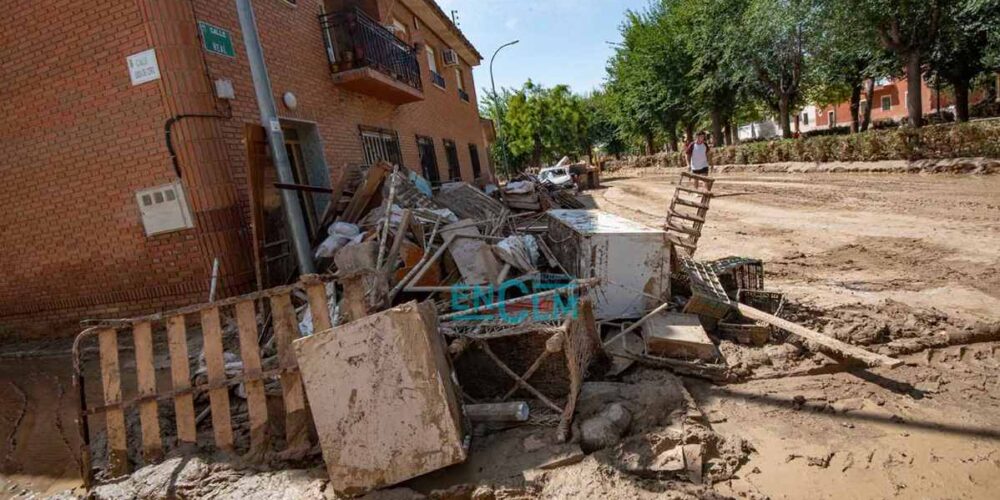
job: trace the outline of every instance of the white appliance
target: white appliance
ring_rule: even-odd
[[[597,319],[638,318],[670,298],[670,246],[663,230],[651,228],[631,220],[598,210],[560,210],[548,210],[548,230],[546,241],[552,252],[569,273],[580,279],[601,278],[601,284],[591,291]]]

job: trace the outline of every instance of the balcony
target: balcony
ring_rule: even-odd
[[[419,65],[416,50],[358,8],[319,16],[335,84],[344,89],[378,98],[398,105],[419,101],[424,99]]]

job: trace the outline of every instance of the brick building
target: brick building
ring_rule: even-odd
[[[863,93],[859,112],[863,115],[866,106],[872,105],[871,118],[873,122],[881,120],[887,120],[900,121],[908,117],[907,90],[907,78],[899,79],[881,79],[877,81],[873,94],[872,103],[868,103]],[[829,128],[833,125],[849,127],[851,122],[850,102],[846,101],[835,105],[821,106],[816,112],[814,121],[816,128]],[[954,105],[954,98],[947,90],[943,90],[939,93],[922,80],[921,87],[922,115],[937,112],[940,102],[940,109],[947,110]],[[970,93],[970,105],[982,101],[986,95],[985,89],[977,89]]]
[[[273,281],[257,262],[285,259],[293,253],[282,234],[280,204],[235,5],[233,0],[93,0],[86,2],[51,0],[44,2],[15,1],[0,19],[0,177],[0,276],[0,335],[70,335],[81,318],[127,316],[206,300],[214,259],[220,261],[220,296],[242,293]],[[386,159],[417,171],[433,182],[492,180],[471,70],[482,61],[479,53],[432,0],[254,0],[253,7],[288,153],[299,183],[327,187],[346,167]],[[300,201],[313,226],[329,196],[310,193]],[[161,205],[172,211],[164,232],[156,230],[163,221],[150,215]],[[177,175],[167,144],[166,129],[176,155]]]

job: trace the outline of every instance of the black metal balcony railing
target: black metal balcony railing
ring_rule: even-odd
[[[470,98],[468,92],[462,89],[458,89],[458,92],[460,99],[466,102],[469,102]]]
[[[422,83],[416,50],[386,28],[382,26],[358,8],[322,15],[320,21],[331,62],[332,71],[336,73],[366,67],[374,69],[416,89],[422,90]]]
[[[446,82],[443,76],[435,71],[431,70],[430,72],[431,78],[432,83],[442,88],[446,88]]]

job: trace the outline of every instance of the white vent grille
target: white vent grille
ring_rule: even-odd
[[[445,66],[458,66],[459,62],[457,54],[454,50],[447,49],[443,51],[443,58]]]
[[[195,227],[194,226],[181,182],[177,182],[161,186],[138,191],[136,195],[146,235],[149,236],[186,229]]]

